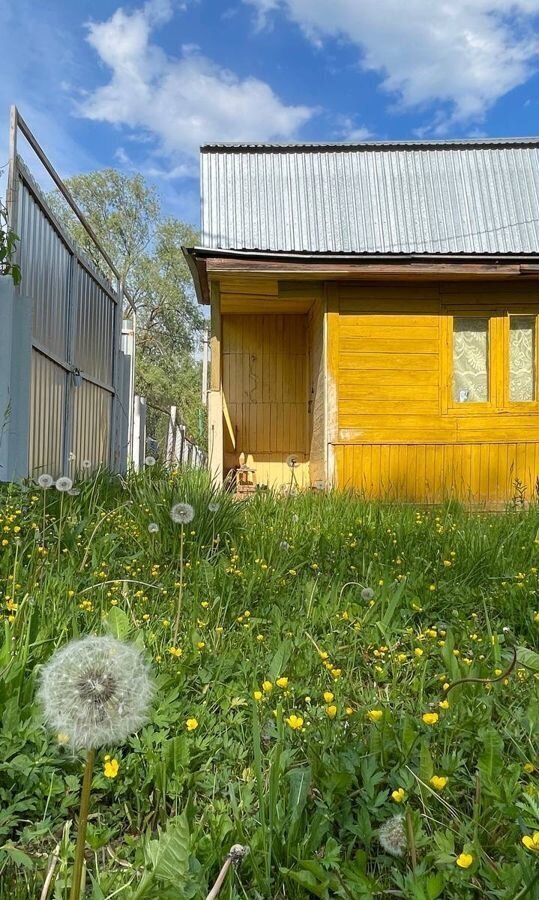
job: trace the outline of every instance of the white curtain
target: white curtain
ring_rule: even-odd
[[[454,400],[459,403],[484,402],[488,401],[488,318],[476,317],[455,317],[453,321],[453,380]]]
[[[509,345],[510,359],[510,384],[509,395],[511,401],[522,402],[535,400],[535,316],[510,316],[510,341]]]

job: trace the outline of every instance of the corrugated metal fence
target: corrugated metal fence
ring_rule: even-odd
[[[0,472],[2,479],[46,472],[53,474],[75,474],[80,467],[95,469],[101,466],[117,471],[126,470],[132,427],[134,340],[122,339],[122,329],[131,337],[134,332],[133,319],[122,326],[129,299],[119,279],[115,287],[103,276],[75,243],[61,224],[17,152],[16,134],[20,129],[78,215],[74,202],[66,196],[66,189],[15,109],[12,113],[12,126],[8,208],[11,228],[19,235],[17,259],[23,277],[18,294],[23,294],[31,308],[31,367],[29,385],[26,461],[24,457],[24,433],[17,436],[17,458]],[[80,214],[81,223],[86,227],[84,217]],[[106,263],[111,262],[103,250]],[[88,226],[90,237],[96,237]]]

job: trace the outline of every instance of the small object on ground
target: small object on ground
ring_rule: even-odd
[[[235,844],[231,848],[221,869],[214,885],[207,896],[205,900],[215,900],[218,896],[224,883],[228,869],[232,866],[236,866],[249,854],[249,847],[239,844]]]

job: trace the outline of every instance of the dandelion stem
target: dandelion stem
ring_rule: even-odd
[[[96,753],[95,749],[88,750],[84,772],[81,794],[77,839],[73,872],[72,877],[70,900],[79,900],[80,896],[87,825],[92,779]]]
[[[176,614],[173,637],[173,646],[176,646],[180,623],[182,605],[183,585],[183,566],[184,544],[184,526],[182,522],[181,526],[180,537],[180,562],[179,585],[179,589]]]

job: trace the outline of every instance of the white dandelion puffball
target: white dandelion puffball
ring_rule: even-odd
[[[151,534],[155,534],[159,532],[159,525],[154,522],[150,522],[148,526],[148,532]]]
[[[56,489],[61,492],[66,492],[70,491],[73,487],[73,483],[72,479],[67,476],[62,476],[58,478],[55,484]]]
[[[219,504],[216,502],[210,502],[208,505],[208,510],[210,513],[214,513],[218,512],[219,508]]]
[[[153,456],[149,455],[145,457],[145,465],[151,467],[155,465],[156,464],[156,460]]]
[[[181,502],[183,503],[178,503],[173,506],[170,512],[171,517],[173,522],[177,524],[188,524],[193,520],[195,513],[194,509],[190,504]]]
[[[396,814],[381,825],[379,832],[379,841],[384,851],[393,856],[402,856],[407,847],[407,841],[404,826],[404,817],[400,814]]]
[[[298,459],[296,455],[291,454],[287,458],[286,463],[289,468],[293,469],[298,468],[300,464]]]
[[[38,698],[43,709],[45,722],[55,732],[67,735],[73,749],[92,749],[107,745],[122,743],[129,735],[135,732],[146,722],[153,695],[153,684],[148,666],[138,648],[133,643],[125,643],[109,636],[90,636],[71,642],[54,653],[42,670]]]
[[[81,464],[83,469],[87,470],[91,469],[92,465],[92,461],[88,459],[84,459]]]
[[[53,486],[54,482],[53,478],[50,474],[44,473],[39,476],[37,480],[39,485],[42,489],[46,490]]]
[[[374,591],[371,587],[366,587],[362,589],[361,594],[362,599],[366,601],[370,601],[374,596]]]

